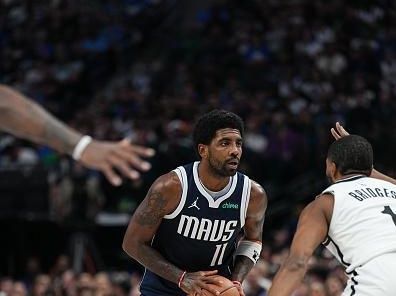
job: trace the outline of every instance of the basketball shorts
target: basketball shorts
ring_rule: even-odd
[[[175,284],[162,278],[148,270],[146,270],[141,283],[140,288],[141,296],[185,296],[186,294]]]
[[[342,296],[396,296],[396,253],[388,253],[377,257],[371,260],[360,267],[356,268],[354,272],[350,276],[347,286],[343,292]]]

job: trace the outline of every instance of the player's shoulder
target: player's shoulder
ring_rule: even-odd
[[[326,187],[318,196],[325,194],[327,194],[334,195],[335,191],[346,187],[345,186],[343,183],[333,183]]]
[[[334,205],[334,196],[332,193],[328,192],[324,192],[316,196],[315,199],[305,206],[300,216],[306,215],[323,214],[328,222],[329,223],[330,223],[333,211]]]
[[[265,189],[257,182],[253,180],[251,180],[251,184],[250,201],[251,202],[258,204],[262,204],[266,206],[267,204],[267,195]]]
[[[155,181],[152,186],[153,189],[161,191],[165,193],[176,194],[181,192],[181,183],[179,178],[175,172],[171,171],[158,177]]]
[[[266,196],[266,192],[262,185],[261,185],[257,182],[251,179],[251,193],[258,195],[265,196]]]

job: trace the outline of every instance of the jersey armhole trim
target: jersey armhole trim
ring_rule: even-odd
[[[336,195],[334,190],[332,190],[326,189],[326,190],[322,192],[320,196],[326,194],[333,196],[333,205],[332,214],[330,218],[330,222],[328,226],[328,235],[330,236],[332,233],[333,228],[334,230],[334,224],[336,223],[338,216],[337,218],[338,212],[338,208],[340,200],[336,199]]]
[[[244,183],[242,193],[241,206],[240,215],[240,219],[241,227],[243,227],[245,223],[248,205],[249,204],[251,189],[251,180],[246,176],[244,176]]]
[[[167,215],[164,216],[164,219],[173,219],[178,216],[178,215],[181,211],[183,208],[185,203],[188,190],[188,185],[186,172],[184,168],[185,167],[179,167],[172,171],[177,174],[181,184],[182,190],[181,198],[179,203],[175,210],[171,213]]]

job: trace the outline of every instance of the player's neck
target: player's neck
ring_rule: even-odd
[[[340,181],[357,176],[360,176],[364,174],[358,173],[351,173],[353,174],[348,174],[344,175],[340,174],[337,174],[334,179],[334,183]]]
[[[229,176],[220,176],[216,174],[213,174],[209,167],[208,166],[205,162],[200,162],[200,163],[198,167],[198,175],[201,183],[208,189],[215,192],[219,191],[226,187],[229,182],[230,178]]]

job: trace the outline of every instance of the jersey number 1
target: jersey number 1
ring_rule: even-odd
[[[389,214],[392,218],[393,221],[396,227],[396,215],[389,206],[385,206],[383,211],[381,213],[385,214]]]
[[[210,266],[222,265],[223,259],[224,254],[227,244],[227,243],[220,245],[216,245],[216,249],[212,260]]]

